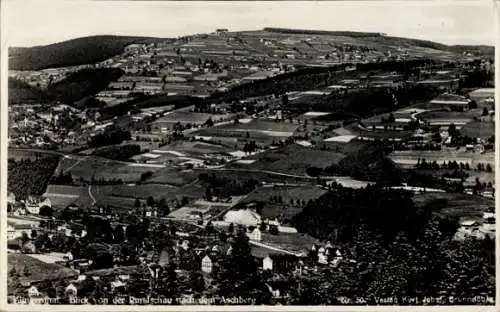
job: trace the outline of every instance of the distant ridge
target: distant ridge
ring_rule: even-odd
[[[458,53],[475,51],[484,54],[494,54],[494,47],[486,45],[448,45],[427,40],[415,39],[410,38],[389,36],[384,33],[376,32],[337,31],[310,30],[267,27],[262,30],[266,32],[270,32],[288,34],[324,35],[371,39],[388,42],[395,45],[400,44],[408,44],[428,48]]]
[[[157,38],[125,36],[99,35],[101,36],[92,36],[73,39],[49,45],[26,48],[9,47],[9,69],[16,70],[39,70],[48,68],[72,66],[96,63],[107,59],[122,52],[127,45],[135,43],[146,43],[161,40]]]

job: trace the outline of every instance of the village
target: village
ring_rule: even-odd
[[[470,241],[487,244],[495,240],[495,110],[492,59],[467,51],[458,54],[407,45],[381,52],[378,46],[333,43],[329,35],[291,34],[278,29],[234,33],[222,28],[212,33],[126,46],[121,54],[95,64],[31,71],[10,71],[8,75],[43,91],[81,71],[117,69],[121,75],[96,93],[71,102],[9,104],[9,194],[7,202],[8,284],[9,301],[18,303],[57,298],[57,303],[88,304],[299,304],[311,296],[314,281],[325,282],[330,274],[362,276],[374,266],[358,235],[404,235],[377,228],[382,224],[378,216],[356,217],[364,224],[339,224],[351,220],[349,198],[367,208],[366,197],[405,201],[420,214],[415,219],[438,223],[440,230],[450,236],[449,246],[468,246]],[[242,293],[260,294],[264,298],[236,296],[231,281],[242,280]],[[333,207],[329,201],[337,203],[339,211],[320,220],[314,212]],[[423,233],[404,232],[408,240]],[[426,59],[432,51],[438,60]],[[341,294],[332,300],[343,301]]]

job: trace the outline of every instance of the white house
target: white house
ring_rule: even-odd
[[[327,258],[326,251],[324,247],[320,247],[318,251],[318,263],[322,264],[326,264],[328,263]]]
[[[68,260],[66,261],[72,261],[74,258],[72,253],[71,252],[67,252],[64,256],[63,258]]]
[[[262,237],[262,234],[259,228],[255,228],[252,232],[247,234],[250,240],[257,241],[261,241]]]
[[[209,256],[207,255],[202,259],[201,270],[206,273],[212,273],[213,263]]]
[[[40,296],[40,294],[36,286],[32,286],[26,291],[28,292],[28,296],[31,297],[35,297]]]
[[[270,255],[266,256],[263,260],[263,270],[273,270],[273,260],[268,256]]]

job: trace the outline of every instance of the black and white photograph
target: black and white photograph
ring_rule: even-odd
[[[68,310],[91,306],[179,309],[182,305],[198,309],[224,306],[236,309],[321,306],[361,307],[380,306],[496,306],[495,121],[495,52],[498,10],[491,1],[448,2],[428,1],[215,1],[7,0],[2,3],[2,45],[8,44],[8,69],[2,68],[7,89],[2,102],[3,169],[1,229],[2,280],[7,280],[1,306],[7,309],[48,310],[67,305]]]

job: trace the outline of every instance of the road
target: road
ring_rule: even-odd
[[[116,163],[127,165],[142,167],[160,168],[164,168],[167,166],[160,164],[149,164],[133,162],[130,161],[112,160],[99,156],[92,156],[82,155],[71,153],[57,151],[32,148],[9,148],[10,151],[23,151],[30,152],[41,153],[60,156],[70,159],[76,159],[81,161],[90,157],[99,158],[108,161],[112,161]],[[75,163],[72,167],[76,165]]]
[[[318,178],[306,175],[296,175],[278,172],[266,170],[249,169],[233,168],[218,168],[216,169],[212,168],[211,171],[230,171],[237,172],[258,173],[266,173],[268,174],[281,176],[295,178],[301,178],[306,179],[315,180]],[[334,178],[336,178],[332,176],[321,176],[320,179],[326,179],[330,180]],[[208,170],[205,168],[192,168],[195,170]]]
[[[95,205],[97,201],[96,200],[92,194],[91,190],[91,186],[93,186],[89,184],[88,189],[88,193],[93,202],[93,205]]]

